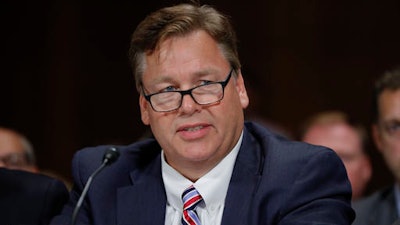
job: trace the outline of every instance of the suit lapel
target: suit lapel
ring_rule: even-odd
[[[261,156],[261,152],[259,145],[253,136],[245,129],[242,145],[237,157],[225,202],[225,206],[221,225],[242,224],[247,224],[248,214],[253,196],[261,177],[259,173],[260,166],[260,162],[263,162],[263,156]]]
[[[166,197],[161,172],[161,160],[159,155],[144,171],[135,171],[131,173],[131,177],[133,185],[125,187],[119,189],[117,195],[117,224],[122,225],[159,225],[165,223],[165,217]]]
[[[384,224],[391,224],[398,218],[397,215],[395,199],[394,193],[394,189],[392,187],[387,194],[388,195],[382,194],[384,195],[380,201],[381,202],[382,202],[371,215],[371,216],[368,222],[369,225]]]
[[[159,225],[165,223],[166,199],[166,195],[161,173],[161,158],[159,154],[150,165],[143,170],[132,171],[131,175],[132,185],[120,188],[117,192],[117,225]],[[225,202],[225,206],[221,225],[244,224],[248,224],[250,206],[261,178],[262,168],[263,168],[264,156],[259,142],[245,127],[242,144],[237,157],[230,182]]]

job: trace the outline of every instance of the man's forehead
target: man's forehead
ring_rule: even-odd
[[[14,133],[6,130],[1,129],[3,130],[0,130],[0,154],[7,154],[17,152],[22,152],[22,147],[23,147],[17,134]]]
[[[355,129],[345,124],[339,123],[337,124],[323,125],[317,125],[311,128],[307,135],[305,137],[305,141],[314,144],[321,145],[338,150],[344,146],[346,146],[349,148],[361,148],[361,139],[358,135]]]

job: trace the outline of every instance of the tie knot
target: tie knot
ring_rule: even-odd
[[[182,193],[183,209],[186,210],[194,210],[197,206],[202,200],[202,198],[198,191],[195,189],[193,185],[188,188]]]

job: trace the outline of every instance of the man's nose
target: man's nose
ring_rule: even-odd
[[[182,99],[182,103],[180,108],[181,110],[182,111],[186,113],[191,113],[201,108],[202,107],[198,104],[196,102],[190,94],[186,94],[188,95],[184,95]]]

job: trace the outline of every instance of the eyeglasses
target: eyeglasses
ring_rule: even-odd
[[[385,135],[386,134],[390,137],[395,137],[396,139],[400,139],[400,122],[396,121],[391,121],[387,122],[382,122],[377,125],[384,131]]]
[[[4,167],[13,168],[19,168],[27,166],[29,164],[28,161],[26,154],[22,153],[13,153],[3,156],[0,157],[0,161],[6,166]]]
[[[154,111],[159,112],[168,112],[173,111],[181,107],[183,98],[186,95],[190,95],[195,102],[200,105],[208,105],[213,104],[222,100],[224,96],[224,90],[230,79],[233,71],[233,67],[229,73],[225,81],[217,82],[212,82],[197,86],[187,90],[179,91],[171,91],[161,92],[145,95],[143,90],[144,98],[149,102]]]

